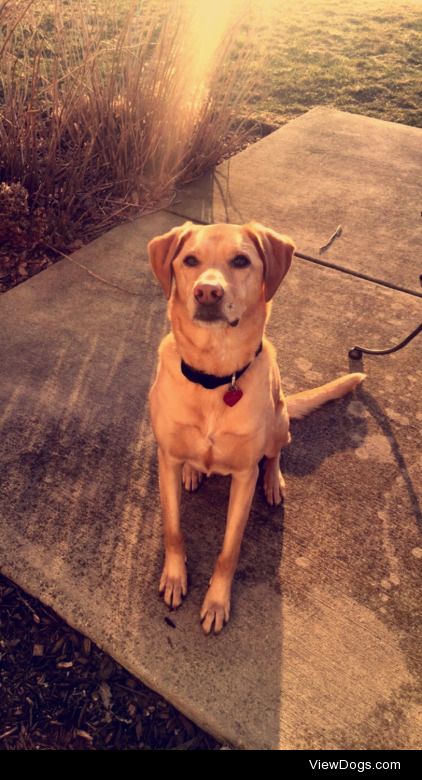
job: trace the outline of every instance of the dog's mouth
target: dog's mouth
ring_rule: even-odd
[[[220,307],[212,305],[208,305],[206,306],[198,306],[195,311],[194,315],[194,319],[207,322],[212,322],[220,320],[225,320],[226,318],[222,313]]]
[[[214,304],[207,304],[205,305],[197,304],[194,314],[193,319],[197,321],[210,324],[219,322],[228,324],[232,327],[236,327],[239,323],[239,319],[237,316],[230,320],[227,314],[223,313],[220,303],[216,303]]]
[[[219,322],[224,323],[228,323],[232,327],[236,327],[239,323],[239,318],[235,318],[234,320],[229,320],[227,316],[222,314],[221,312],[214,312],[207,310],[199,310],[195,312],[193,319],[200,322],[213,324]]]

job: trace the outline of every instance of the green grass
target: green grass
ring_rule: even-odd
[[[243,110],[254,116],[277,126],[317,105],[329,105],[342,110],[396,122],[422,127],[422,3],[417,1],[405,3],[388,0],[341,0],[286,0],[276,3],[277,10],[268,45],[265,80],[266,96],[256,92],[246,103]]]

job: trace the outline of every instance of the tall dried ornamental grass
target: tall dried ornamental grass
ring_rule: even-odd
[[[188,181],[216,163],[245,133],[239,118],[245,96],[255,85],[260,72],[256,65],[256,51],[246,39],[250,11],[245,2],[233,1],[233,12],[219,45],[204,66],[197,58],[207,39],[199,40],[201,24],[196,0],[120,0],[116,2],[97,0],[0,0],[0,182],[19,183],[28,190],[30,209],[43,208],[59,244],[93,229],[104,229],[112,220],[153,204],[170,195],[176,186]]]

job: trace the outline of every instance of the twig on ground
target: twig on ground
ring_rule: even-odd
[[[104,278],[93,272],[83,264],[77,261],[69,255],[56,248],[54,248],[46,243],[45,245],[47,248],[73,263],[78,266],[91,276],[97,280],[105,284],[113,287],[129,294],[137,296],[141,296],[141,293],[130,290],[114,283]]]
[[[140,297],[142,293],[133,291],[114,283],[95,273],[74,258],[58,249],[50,245],[45,243],[45,246],[51,251],[58,254],[81,268],[94,278],[103,283],[113,287],[129,294]],[[147,216],[169,208],[171,206],[176,202],[177,193],[175,192],[167,204],[151,210],[145,211],[141,216]]]
[[[327,243],[320,247],[319,250],[319,254],[322,254],[329,249],[332,244],[336,239],[336,238],[341,236],[342,232],[342,227],[343,226],[339,225],[336,230],[331,236],[327,242]]]

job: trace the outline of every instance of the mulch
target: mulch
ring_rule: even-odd
[[[135,678],[88,639],[68,626],[58,615],[0,575],[0,750],[211,750],[228,749],[201,730],[166,701]]]

